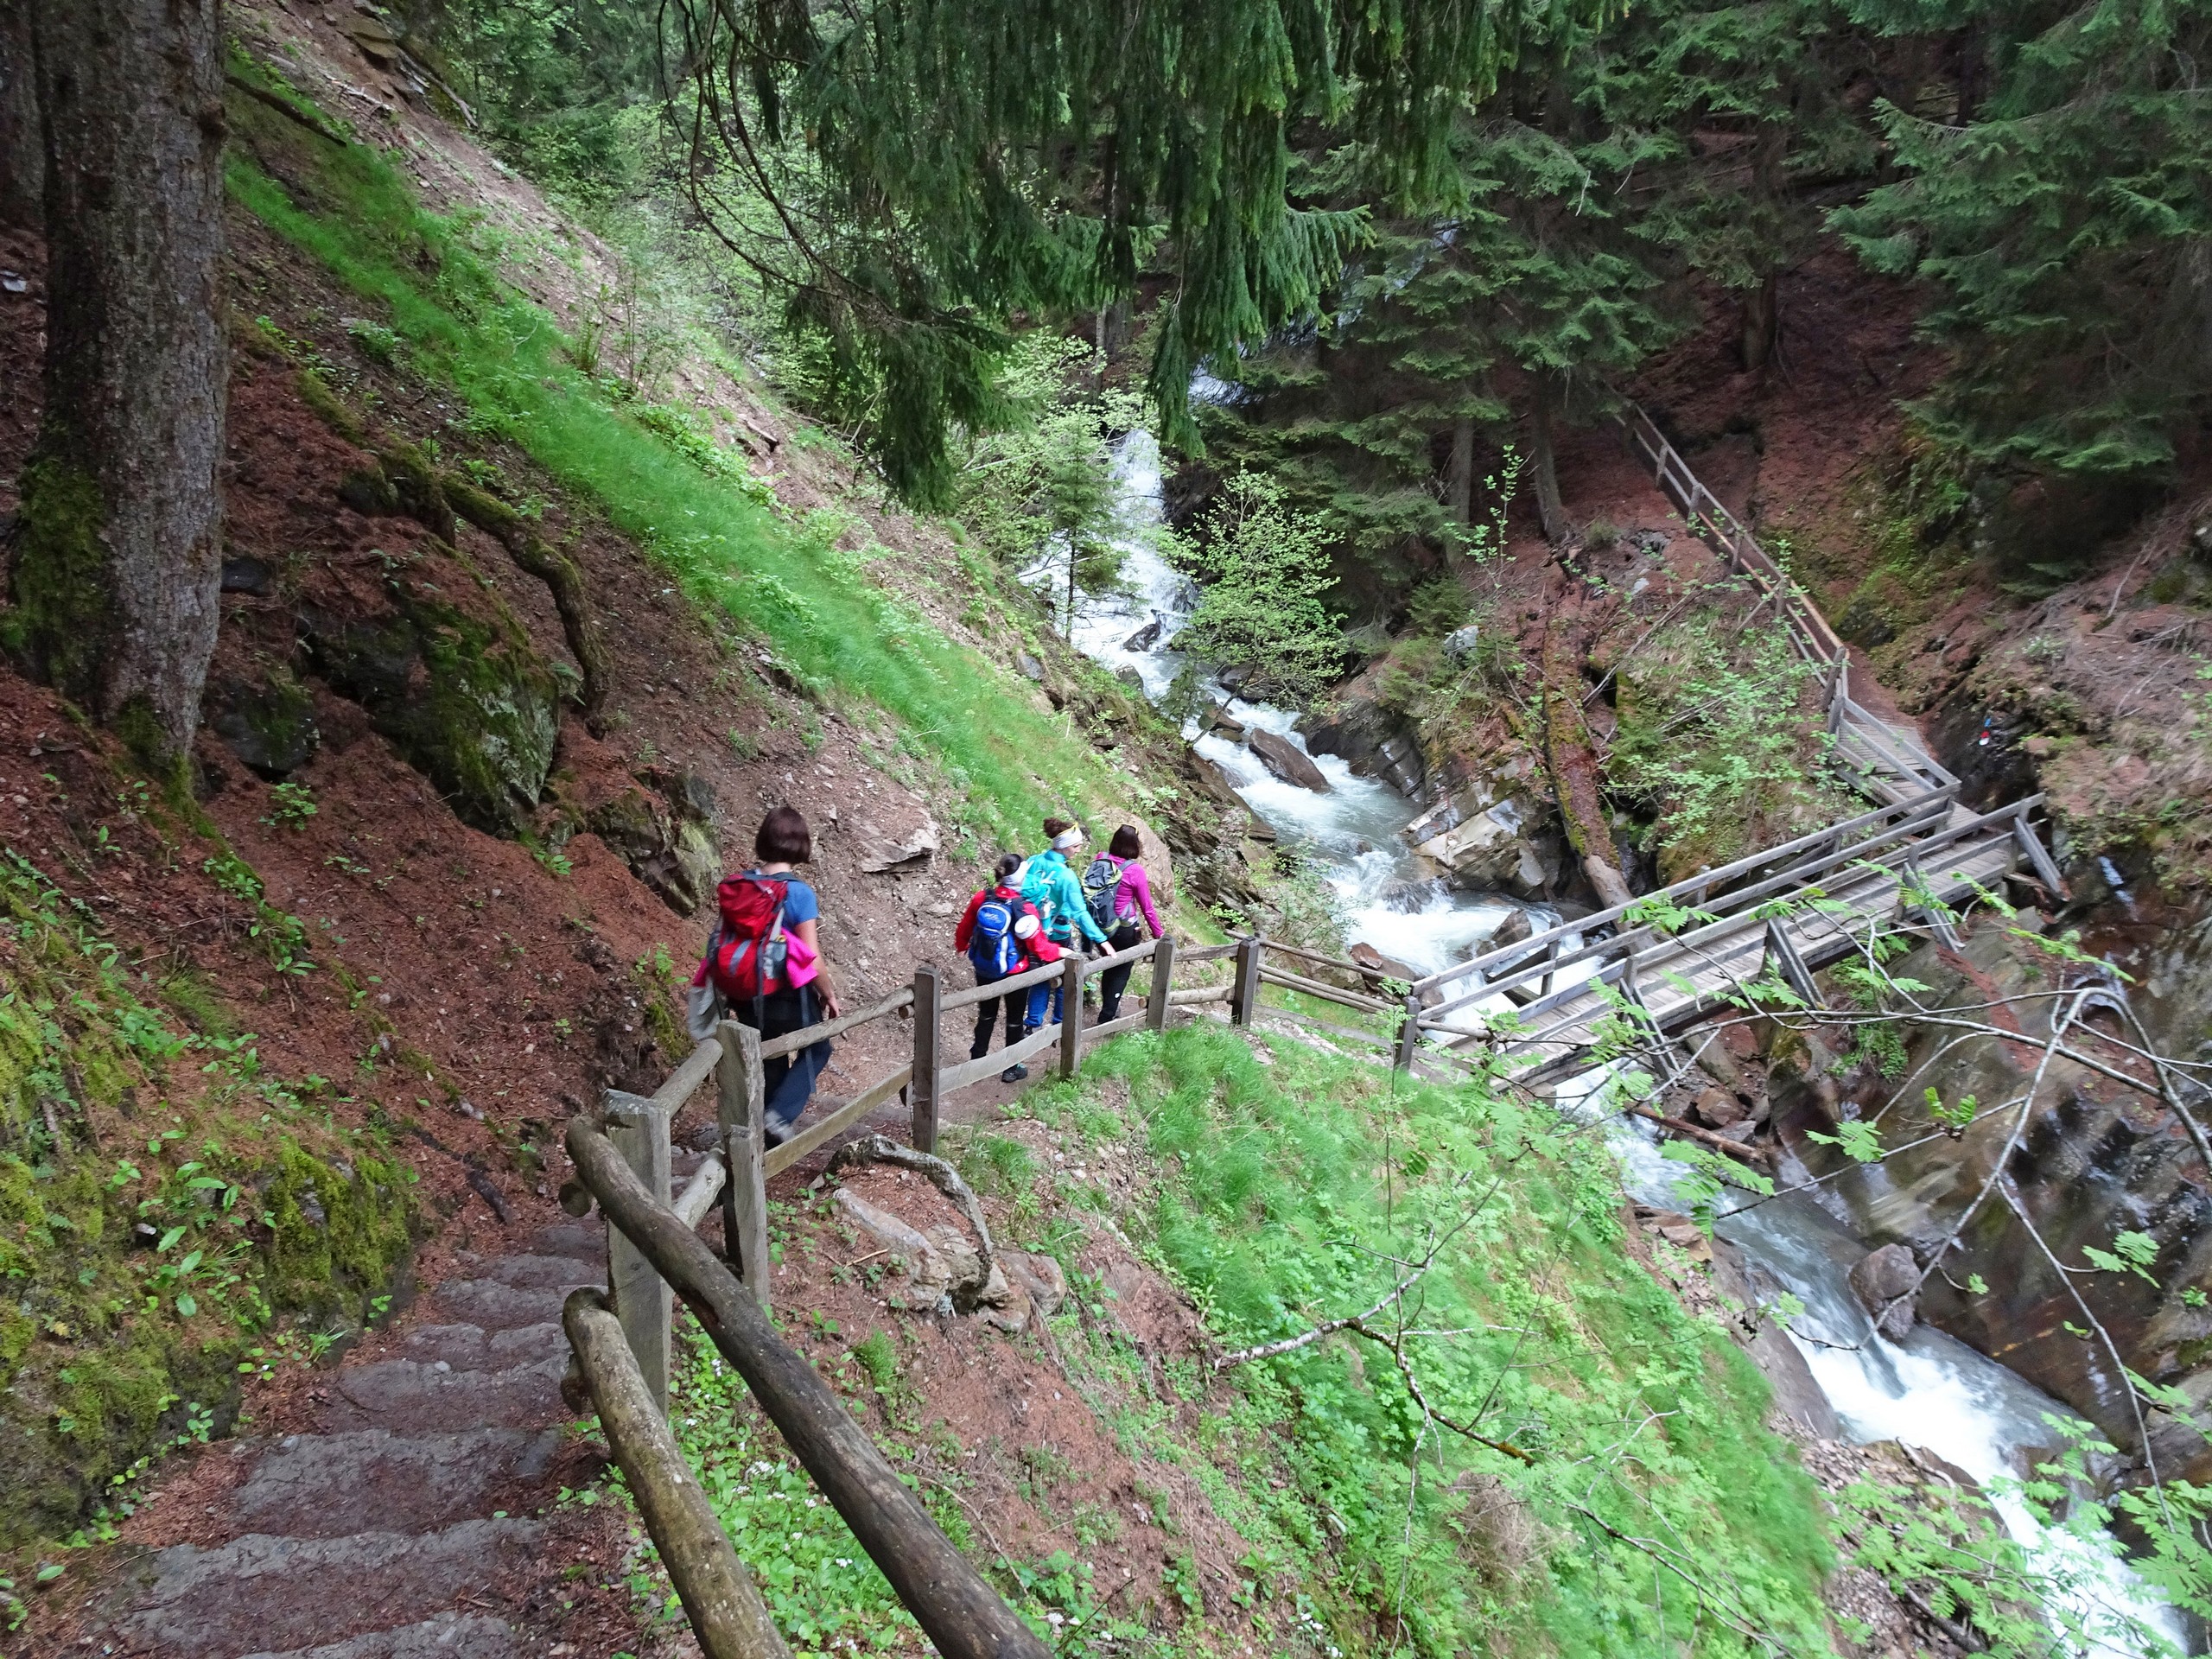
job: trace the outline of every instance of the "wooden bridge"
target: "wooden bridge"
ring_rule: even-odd
[[[1398,1059],[1410,1066],[1423,1054],[1487,1049],[1530,1086],[1558,1082],[1602,1057],[1617,1039],[1624,1014],[1649,1033],[1671,1033],[1739,999],[1752,983],[1776,979],[1809,1005],[1819,1001],[1811,973],[1865,947],[1872,924],[1917,927],[1951,944],[1950,912],[1994,891],[2022,866],[2054,897],[2064,885],[2030,823],[2040,796],[1979,816],[1958,805],[1959,781],[1929,756],[1916,731],[1885,721],[1850,696],[1848,650],[1795,582],[1690,470],[1647,415],[1633,407],[1623,423],[1628,439],[1689,523],[1757,592],[1753,617],[1771,606],[1801,657],[1823,671],[1833,762],[1874,810],[1600,913],[1565,924],[1414,982],[1405,999]]]

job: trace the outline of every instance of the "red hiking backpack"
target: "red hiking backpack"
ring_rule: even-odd
[[[757,875],[735,875],[724,879],[717,891],[721,923],[709,946],[706,963],[709,980],[725,1000],[757,1001],[782,988],[787,950],[783,919],[789,884],[783,880]]]

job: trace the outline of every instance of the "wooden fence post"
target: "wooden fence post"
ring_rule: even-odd
[[[1058,1072],[1063,1077],[1073,1077],[1079,1066],[1082,1036],[1082,990],[1088,961],[1079,947],[1071,947],[1065,958],[1061,982],[1062,1018]]]
[[[1249,1026],[1259,999],[1262,946],[1260,936],[1254,932],[1239,941],[1235,957],[1235,988],[1230,1007],[1232,1025]]]
[[[666,1416],[671,1363],[674,1293],[642,1254],[619,1229],[607,1226],[609,1290],[615,1312],[645,1387],[663,1415]],[[671,1202],[671,1157],[668,1115],[648,1098],[611,1090],[607,1092],[608,1139],[658,1203],[665,1206]]]
[[[1173,935],[1163,935],[1157,942],[1151,962],[1152,977],[1146,1006],[1147,1028],[1154,1032],[1166,1029],[1169,1013],[1175,942]]]
[[[1405,999],[1403,1021],[1399,1035],[1395,1065],[1397,1071],[1411,1071],[1420,1038],[1419,1018],[1422,1003],[1418,992],[1409,992]]]
[[[759,1032],[735,1020],[724,1020],[716,1030],[723,1052],[717,1068],[719,1121],[728,1177],[723,1196],[725,1254],[736,1268],[741,1280],[765,1309],[769,1304],[771,1292],[767,1240],[767,1209],[765,1191],[765,1090]]]
[[[917,1151],[935,1153],[938,1127],[942,988],[938,971],[933,964],[924,963],[917,968],[913,982],[913,1027],[912,1074],[910,1087],[912,1110],[911,1143]]]

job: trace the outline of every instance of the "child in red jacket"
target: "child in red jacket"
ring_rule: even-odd
[[[955,930],[955,946],[967,954],[981,987],[1061,959],[1061,949],[1046,936],[1039,911],[1010,881],[1022,861],[1011,853],[1001,858],[995,868],[994,885],[976,892]],[[988,1052],[1001,998],[991,997],[980,1003],[970,1054],[977,1059]],[[1025,1020],[1029,994],[1019,989],[1004,996],[1006,1042],[1011,1046],[1028,1033]],[[1001,1073],[1002,1080],[1014,1083],[1027,1077],[1027,1066],[1016,1063]]]

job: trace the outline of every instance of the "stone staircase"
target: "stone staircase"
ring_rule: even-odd
[[[517,1621],[516,1585],[528,1579],[548,1524],[526,1516],[553,1497],[550,1479],[570,1414],[559,1395],[569,1351],[559,1314],[570,1288],[605,1282],[605,1233],[598,1223],[549,1225],[519,1255],[463,1258],[464,1276],[440,1285],[426,1300],[396,1357],[342,1364],[329,1373],[315,1429],[240,1447],[246,1470],[219,1516],[227,1540],[156,1549],[125,1567],[105,1595],[94,1643],[112,1653],[194,1659],[511,1659],[538,1648]]]

